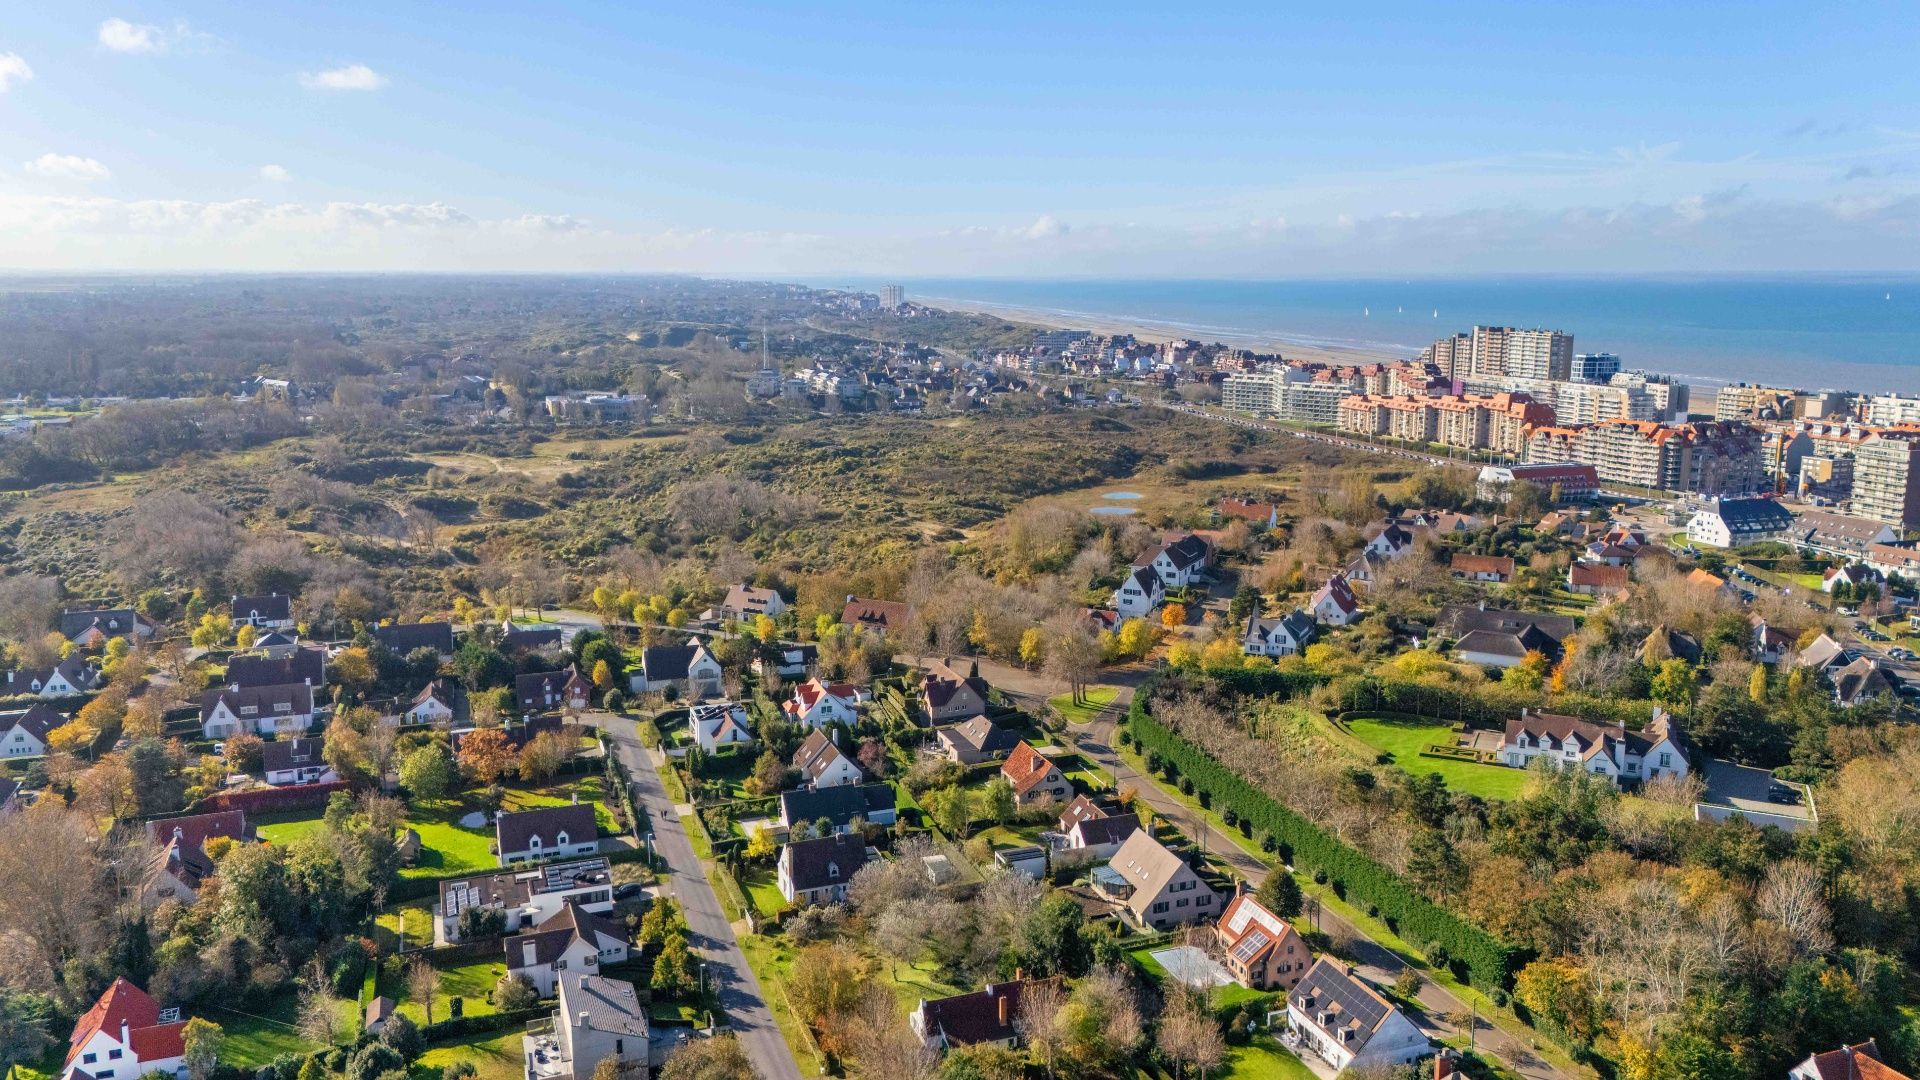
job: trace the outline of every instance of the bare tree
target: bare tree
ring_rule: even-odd
[[[1066,996],[1057,979],[1027,984],[1022,992],[1015,1026],[1027,1042],[1030,1056],[1038,1064],[1042,1065],[1051,1079],[1066,1052],[1071,1031],[1062,1014]]]
[[[1187,1076],[1189,1068],[1195,1069],[1203,1080],[1209,1070],[1224,1061],[1225,1045],[1220,1028],[1208,1011],[1203,996],[1180,984],[1170,991],[1160,1019],[1156,1042],[1163,1053],[1180,1065],[1181,1076]]]
[[[1818,955],[1832,948],[1831,915],[1823,897],[1823,885],[1818,871],[1810,864],[1798,859],[1776,863],[1769,867],[1755,898],[1755,909],[1759,917],[1772,921],[1785,932],[1797,956]]]
[[[55,578],[29,574],[17,574],[0,579],[0,637],[22,643],[39,640],[47,630],[59,608],[59,586]]]
[[[315,955],[303,970],[300,982],[295,1029],[302,1037],[325,1046],[333,1045],[338,1034],[339,1016],[324,966],[320,958]]]
[[[854,1062],[854,1074],[863,1080],[931,1080],[940,1058],[901,1018],[893,993],[883,987],[870,984],[862,996],[858,1009],[848,1025],[847,1052]]]
[[[1083,700],[1087,686],[1097,672],[1100,659],[1099,644],[1084,621],[1069,613],[1062,613],[1049,620],[1046,626],[1048,639],[1044,654],[1043,669],[1048,675],[1068,685],[1076,702]]]
[[[409,966],[406,981],[410,999],[422,1007],[427,1024],[433,1024],[434,1001],[440,991],[441,975],[437,968],[423,957],[416,957]]]
[[[871,925],[870,938],[875,949],[891,963],[896,978],[900,962],[911,964],[925,951],[930,928],[919,905],[912,902],[897,902],[885,909]]]

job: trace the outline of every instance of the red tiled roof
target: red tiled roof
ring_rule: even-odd
[[[1024,793],[1037,784],[1054,768],[1053,764],[1029,743],[1023,740],[1014,749],[1002,765],[1002,770],[1017,793]]]

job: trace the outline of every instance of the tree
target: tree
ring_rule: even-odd
[[[209,1080],[218,1062],[218,1056],[224,1042],[224,1033],[220,1024],[198,1017],[189,1019],[182,1031],[183,1054],[182,1059],[192,1080]]]
[[[1017,804],[1011,785],[1004,775],[996,773],[985,786],[982,795],[981,810],[984,816],[998,825],[1006,825],[1012,821],[1017,811]]]
[[[696,961],[689,950],[685,933],[676,929],[668,934],[654,962],[651,984],[652,989],[668,996],[680,996],[690,992],[696,985]]]
[[[1033,908],[1019,929],[1019,939],[1016,944],[1022,967],[1031,975],[1061,974],[1077,977],[1086,971],[1090,962],[1090,950],[1083,934],[1086,914],[1071,898],[1060,893],[1046,898]]]
[[[329,672],[332,677],[355,696],[363,695],[378,679],[378,669],[368,649],[364,647],[352,647],[340,651],[328,664]]]
[[[342,779],[351,783],[362,784],[371,778],[372,768],[365,736],[342,714],[330,721],[326,729],[323,744],[323,759]]]
[[[601,1059],[595,1066],[591,1075],[591,1080],[619,1080],[627,1074],[628,1068],[619,1057],[610,1055]]]
[[[1251,616],[1259,613],[1263,603],[1262,595],[1257,586],[1249,583],[1241,585],[1232,598],[1229,608],[1229,620],[1235,624],[1241,624]]]
[[[325,966],[319,956],[313,956],[304,970],[300,981],[295,1028],[302,1037],[325,1046],[333,1045],[339,1033],[339,1015]]]
[[[1143,657],[1151,650],[1154,644],[1154,632],[1152,627],[1145,619],[1133,618],[1125,621],[1121,624],[1116,639],[1116,643],[1119,654],[1122,658],[1137,659]]]
[[[973,794],[961,785],[951,785],[928,792],[922,799],[937,826],[951,837],[964,838],[976,816]]]
[[[14,1065],[30,1063],[40,1057],[54,1043],[50,1028],[58,1006],[50,996],[0,987],[0,1070],[11,1071]]]
[[[424,957],[416,957],[409,965],[406,978],[409,998],[421,1006],[428,1025],[433,1023],[435,1001],[440,991],[441,975],[438,969]]]
[[[409,754],[402,762],[399,773],[401,782],[417,801],[434,803],[447,795],[455,780],[454,765],[444,746],[438,742],[427,744]]]
[[[1044,636],[1040,627],[1030,627],[1022,632],[1018,648],[1019,657],[1023,665],[1030,669],[1044,657]]]
[[[1750,674],[1748,684],[1748,694],[1751,701],[1757,705],[1765,705],[1767,700],[1768,680],[1767,668],[1762,664],[1755,663]]]
[[[860,957],[845,947],[837,944],[814,944],[801,949],[795,956],[788,983],[789,996],[794,1010],[803,1022],[817,1027],[828,1017],[850,1015],[859,998],[861,985],[866,973]]]
[[[751,775],[745,785],[753,794],[770,796],[784,789],[787,766],[779,754],[770,748],[763,751],[757,758]]]
[[[1203,997],[1180,983],[1169,994],[1159,1022],[1156,1044],[1164,1055],[1179,1065],[1181,1076],[1186,1076],[1189,1068],[1196,1069],[1201,1077],[1225,1058],[1225,1045],[1220,1029],[1208,1010]]]
[[[769,615],[762,613],[756,616],[754,622],[754,634],[761,643],[771,643],[777,638],[778,630],[776,621]]]
[[[1298,883],[1284,867],[1277,867],[1263,880],[1256,893],[1256,900],[1274,914],[1289,919],[1297,917],[1303,909],[1304,898]]]
[[[889,961],[897,979],[898,965],[902,962],[913,963],[926,949],[930,930],[923,916],[923,907],[908,903],[895,903],[884,910],[870,926],[870,936],[874,948]]]
[[[595,687],[604,692],[612,687],[614,675],[612,667],[604,658],[595,662],[591,670],[591,679]]]
[[[1016,1026],[1027,1043],[1029,1054],[1052,1078],[1058,1065],[1066,1053],[1069,1033],[1062,1021],[1062,1012],[1067,999],[1057,979],[1028,984],[1022,993]]]
[[[251,649],[258,638],[258,631],[251,623],[239,625],[235,633],[235,642],[236,648],[243,651]]]
[[[1183,604],[1175,602],[1164,604],[1161,613],[1161,624],[1168,631],[1176,630],[1185,625],[1187,620],[1187,611]]]
[[[417,1025],[406,1014],[396,1013],[388,1017],[380,1033],[380,1041],[392,1048],[410,1064],[421,1056],[425,1048],[424,1039]]]
[[[1697,675],[1694,668],[1683,659],[1673,658],[1662,662],[1654,674],[1649,685],[1649,695],[1656,701],[1672,709],[1684,711],[1692,705],[1697,684]]]
[[[736,1038],[727,1035],[704,1039],[695,1039],[682,1043],[667,1057],[656,1080],[762,1080]]]
[[[492,994],[492,1001],[496,1008],[503,1012],[511,1012],[532,1007],[540,1000],[537,990],[525,976],[517,975],[504,976],[497,982]]]
[[[461,767],[479,783],[491,785],[513,768],[517,757],[515,747],[502,729],[488,728],[469,732],[461,739],[457,757]]]
[[[571,757],[574,750],[573,743],[558,731],[544,731],[534,737],[520,753],[518,764],[519,776],[532,783],[544,783],[556,775]]]

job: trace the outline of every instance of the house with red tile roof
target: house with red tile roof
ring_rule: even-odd
[[[825,683],[816,676],[794,686],[792,696],[781,705],[790,723],[817,729],[832,721],[850,726],[857,722],[857,705],[868,699],[867,693],[857,686],[847,683]]]
[[[145,992],[124,978],[118,978],[76,1024],[61,1075],[62,1080],[133,1080],[156,1072],[184,1077],[184,1020],[172,1019],[163,1022],[162,1008]],[[168,1016],[177,1016],[177,1010],[168,1010]]]
[[[1907,1076],[1882,1062],[1875,1040],[1869,1039],[1864,1042],[1813,1054],[1789,1071],[1789,1080],[1908,1080]]]
[[[936,725],[964,720],[988,712],[990,686],[980,675],[977,661],[971,662],[964,674],[955,669],[951,661],[935,661],[927,666],[922,685],[922,704],[928,721]]]
[[[1260,904],[1252,894],[1240,894],[1230,902],[1215,927],[1225,967],[1242,986],[1255,990],[1290,989],[1299,982],[1313,962],[1311,950],[1289,923]]]
[[[1074,789],[1056,764],[1047,758],[1026,741],[1021,741],[1002,764],[1001,773],[1012,786],[1017,804],[1024,806],[1031,806],[1051,802],[1066,802],[1074,798]]]
[[[1450,565],[1450,571],[1453,577],[1476,581],[1503,583],[1511,580],[1515,571],[1515,561],[1512,557],[1461,552],[1453,554]]]

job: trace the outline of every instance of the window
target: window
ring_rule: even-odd
[[[1189,903],[1189,899],[1181,896],[1177,901],[1175,906],[1182,908],[1187,907]]]
[[[615,1048],[616,1057],[624,1054],[624,1039],[616,1039]]]
[[[1157,914],[1166,912],[1169,907],[1167,902],[1162,901],[1154,904],[1151,909],[1153,913]]]
[[[1660,756],[1660,766],[1667,767],[1671,765],[1671,754],[1663,752]]]
[[[117,1060],[121,1058],[123,1054],[123,1050],[115,1048],[109,1051],[108,1056],[110,1060]]]
[[[98,1054],[93,1053],[87,1053],[82,1056],[82,1062],[85,1064],[91,1064],[97,1061]]]

